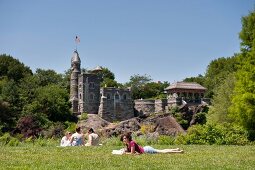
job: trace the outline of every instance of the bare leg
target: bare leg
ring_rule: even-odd
[[[161,150],[157,149],[155,150],[159,153],[182,153],[185,151],[178,149],[180,148],[175,148],[177,149],[165,149]]]

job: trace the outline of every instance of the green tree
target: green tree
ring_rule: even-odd
[[[6,77],[15,81],[16,82],[25,77],[28,75],[32,75],[32,72],[29,67],[26,66],[22,63],[19,60],[15,59],[9,55],[3,54],[1,55],[0,56],[0,78]]]
[[[204,75],[203,77],[200,73],[197,77],[192,77],[186,78],[182,81],[187,82],[195,82],[203,86],[204,86],[205,82],[205,80]]]
[[[149,76],[145,74],[146,75],[142,75],[136,74],[138,75],[134,75],[130,77],[130,81],[125,84],[124,86],[127,87],[131,87],[132,97],[134,99],[139,99],[144,97],[141,92],[144,87],[147,83],[151,82],[152,79],[149,77],[151,76]]]
[[[239,61],[239,57],[236,53],[233,57],[223,58],[224,57],[213,60],[208,66],[207,69],[205,76],[205,80],[204,84],[207,89],[206,96],[211,98],[214,94],[216,88],[221,85],[228,76],[229,74],[237,71],[238,67],[237,68]]]
[[[72,119],[72,116],[70,110],[71,104],[69,101],[69,95],[66,90],[56,85],[49,85],[47,86],[41,87],[37,89],[36,94],[35,100],[30,104],[26,105],[24,108],[23,113],[27,115],[31,114],[43,114],[51,121],[57,122],[58,121],[64,122],[64,121]]]
[[[57,74],[54,70],[47,69],[49,70],[37,69],[35,75],[34,75],[38,80],[38,81],[39,86],[45,86],[51,84],[61,84],[63,80],[61,74]]]
[[[231,123],[234,121],[230,118],[229,113],[229,108],[231,105],[231,101],[233,97],[233,92],[235,85],[235,81],[236,81],[234,72],[225,79],[223,83],[216,88],[214,97],[212,101],[212,105],[208,113],[208,122],[210,123],[214,123],[214,122],[218,123],[222,123],[227,122]]]
[[[255,11],[251,11],[249,15],[242,18],[242,31],[240,32],[241,44],[242,51],[240,68],[237,72],[236,77],[236,81],[232,103],[230,110],[232,117],[237,123],[241,125],[246,129],[247,129],[249,133],[249,137],[251,140],[255,140],[255,75],[255,18]]]
[[[242,29],[240,33],[239,32],[239,37],[242,41],[241,42],[241,48],[244,52],[247,51],[251,51],[252,47],[254,47],[255,33],[255,14],[254,10],[250,12],[249,15],[242,17]]]

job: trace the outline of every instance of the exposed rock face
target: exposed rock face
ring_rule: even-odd
[[[105,137],[117,136],[126,132],[134,132],[137,134],[142,133],[140,132],[142,124],[143,125],[150,125],[155,128],[153,128],[153,133],[155,133],[161,135],[170,135],[174,136],[178,134],[179,133],[185,133],[185,132],[182,128],[176,121],[174,117],[167,115],[169,114],[161,115],[157,115],[149,117],[137,117],[120,122],[116,124],[108,122],[102,119],[97,115],[91,114],[89,114],[87,120],[81,121],[77,124],[84,129],[94,128],[96,132],[100,133],[102,135],[107,136]]]

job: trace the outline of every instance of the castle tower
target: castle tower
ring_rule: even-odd
[[[72,73],[71,71],[70,86],[70,100],[72,104],[72,112],[75,114],[79,114],[78,94],[78,77],[81,72],[80,67],[81,62],[77,51],[76,49],[73,53],[73,55],[71,61],[71,67]]]

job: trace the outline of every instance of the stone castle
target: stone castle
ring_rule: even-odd
[[[109,121],[109,122],[126,120],[132,118],[136,116],[140,116],[144,114],[157,113],[161,113],[168,112],[169,108],[175,105],[180,105],[188,103],[201,103],[206,89],[200,85],[196,83],[190,83],[180,82],[174,83],[165,89],[168,96],[168,99],[150,100],[132,100],[131,95],[131,90],[112,87],[106,87],[100,88],[100,84],[102,79],[97,73],[103,70],[99,67],[86,73],[82,73],[80,68],[81,62],[78,52],[75,50],[72,57],[71,62],[71,71],[70,86],[70,100],[72,104],[72,110],[73,114],[78,115],[85,113],[92,114],[96,114],[105,120]]]
[[[98,114],[102,118],[108,121],[112,122],[118,120],[124,120],[129,119],[134,117],[134,111],[133,102],[131,98],[131,91],[128,89],[124,89],[109,87],[100,88],[100,85],[102,78],[95,73],[101,71],[99,67],[93,70],[88,73],[82,73],[80,68],[81,62],[78,52],[75,50],[72,57],[71,62],[71,67],[72,73],[71,71],[70,86],[70,100],[72,104],[72,112],[77,115],[84,113],[94,114]]]

